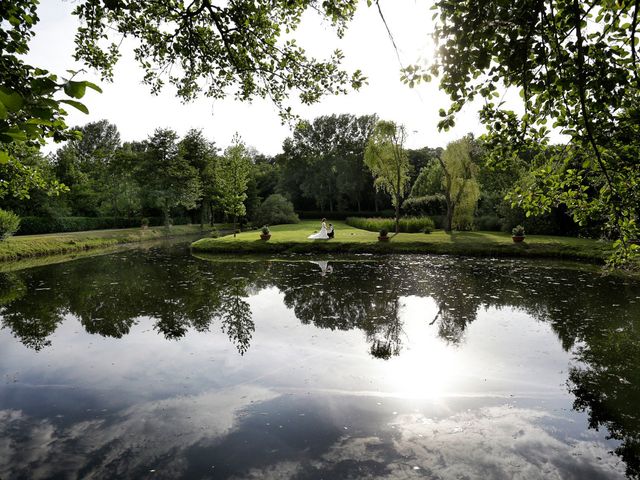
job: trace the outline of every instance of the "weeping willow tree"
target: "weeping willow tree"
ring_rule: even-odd
[[[479,184],[476,178],[478,169],[471,157],[471,140],[468,136],[450,143],[438,160],[443,172],[442,181],[447,209],[445,226],[445,230],[450,232],[454,226],[458,229],[469,229],[473,220],[473,216],[480,194]]]
[[[395,209],[395,232],[399,233],[400,206],[404,197],[409,184],[409,177],[410,163],[404,147],[406,136],[406,131],[404,127],[391,121],[379,121],[375,127],[365,150],[364,162],[373,174],[375,189],[384,191],[390,195]]]

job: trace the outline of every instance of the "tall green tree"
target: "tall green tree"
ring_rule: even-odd
[[[224,154],[219,160],[216,165],[216,180],[218,188],[220,202],[224,213],[232,217],[233,221],[234,237],[236,234],[236,226],[238,218],[246,215],[246,209],[244,202],[247,197],[246,193],[251,169],[251,162],[247,152],[247,149],[238,134],[233,137],[232,145],[225,150]]]
[[[81,126],[74,127],[80,134],[79,138],[74,138],[56,152],[54,162],[58,179],[71,190],[64,196],[73,215],[86,216],[95,216],[106,213],[113,215],[114,199],[122,186],[112,167],[112,163],[120,146],[120,135],[116,126],[104,119]]]
[[[202,227],[207,218],[207,215],[212,213],[207,211],[210,204],[209,199],[215,195],[215,165],[217,154],[217,149],[214,142],[208,141],[201,130],[191,128],[179,143],[180,154],[184,160],[196,169],[202,189],[201,196],[197,201],[200,212],[200,222]]]
[[[148,138],[142,180],[143,190],[152,204],[161,209],[163,213],[165,226],[169,226],[171,209],[180,206],[190,209],[196,207],[198,201],[201,197],[201,186],[197,170],[184,159],[180,153],[178,145],[178,136],[175,131],[168,129],[156,129],[154,134]]]
[[[441,111],[441,129],[454,125],[456,113],[468,102],[478,97],[486,99],[480,118],[489,131],[487,145],[495,165],[506,165],[524,152],[539,151],[532,163],[531,182],[512,191],[511,200],[533,214],[549,211],[554,205],[565,204],[576,222],[584,224],[594,217],[605,218],[605,230],[616,238],[613,263],[625,262],[638,254],[640,248],[630,241],[639,236],[640,192],[640,61],[638,57],[640,4],[636,1],[533,0],[456,2],[437,0],[435,4],[437,24],[433,34],[439,44],[436,61],[426,69],[410,66],[404,72],[404,80],[410,84],[437,76],[441,87],[452,99],[450,108]],[[568,137],[567,146],[549,155],[538,147],[549,142],[549,122],[553,128]],[[524,110],[522,114],[514,113],[500,100],[506,87],[519,90]]]
[[[410,164],[404,146],[406,139],[406,131],[404,127],[391,121],[379,121],[376,125],[371,136],[368,141],[364,156],[364,162],[371,171],[375,179],[374,183],[377,189],[385,191],[391,196],[393,205],[395,209],[395,232],[399,233],[400,207],[406,191],[409,185],[409,178]]]
[[[471,157],[471,145],[472,141],[468,136],[459,140],[449,143],[438,160],[442,170],[442,183],[447,207],[445,231],[451,232],[454,225],[459,229],[467,229],[471,226],[473,214],[480,195],[479,185],[476,177],[478,169]]]
[[[377,120],[375,115],[356,116],[349,114],[316,117],[312,122],[301,122],[296,126],[292,138],[286,140],[283,146],[284,153],[280,158],[282,186],[295,199],[296,193],[303,197],[313,200],[317,209],[333,211],[337,207],[360,207],[371,179],[363,162],[364,150]]]

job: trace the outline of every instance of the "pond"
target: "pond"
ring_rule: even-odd
[[[640,472],[640,283],[569,264],[435,256],[297,256],[274,258],[196,257],[183,245],[120,252],[0,274],[0,479],[135,478],[284,478],[307,479],[372,478],[573,478],[577,479],[636,478]]]

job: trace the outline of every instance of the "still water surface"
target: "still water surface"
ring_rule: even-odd
[[[315,479],[368,478],[599,479],[637,477],[640,470],[640,283],[607,277],[567,264],[425,256],[289,257],[274,259],[195,257],[182,245],[129,251],[0,274],[0,479],[183,478]]]

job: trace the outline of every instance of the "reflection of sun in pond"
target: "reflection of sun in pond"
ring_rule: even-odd
[[[402,348],[399,355],[388,360],[384,365],[387,387],[393,395],[411,398],[431,398],[443,396],[449,392],[451,384],[456,380],[462,367],[460,357],[457,353],[456,348],[447,345],[437,336],[437,325],[428,325],[438,312],[434,299],[412,296],[401,298],[402,308],[399,315],[403,331],[401,335]]]

